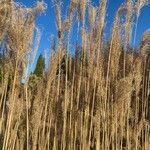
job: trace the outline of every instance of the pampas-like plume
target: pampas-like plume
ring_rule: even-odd
[[[102,35],[100,34],[102,34],[105,23],[106,11],[107,4],[107,0],[101,0],[101,2],[99,8],[99,13],[98,11],[99,15],[98,26],[98,33],[101,38]]]
[[[62,23],[61,10],[61,5],[56,3],[55,7],[56,21],[58,33],[58,38],[61,38],[62,36],[62,31],[63,33],[62,29],[63,31],[62,27]]]
[[[44,12],[47,8],[46,3],[45,5],[44,1],[38,1],[36,5],[33,10],[36,14],[39,13],[40,13]]]
[[[141,88],[142,76],[142,58],[138,57],[137,57],[134,62],[133,67],[133,72],[134,80],[135,90],[137,94],[138,94]]]
[[[88,8],[89,16],[89,23],[90,31],[92,32],[96,19],[97,11],[96,7],[95,7],[90,4],[89,4]]]
[[[109,57],[108,68],[109,66],[111,67],[107,69],[109,70],[110,68],[110,75],[112,78],[112,79],[116,78],[118,73],[119,67],[119,62],[121,51],[121,46],[120,31],[120,16],[124,10],[124,5],[122,5],[118,10],[116,14],[115,21],[114,19],[114,24],[112,30],[112,34],[109,53]]]
[[[143,57],[144,56],[148,55],[149,51],[150,52],[149,48],[150,50],[150,29],[146,30],[148,31],[145,31],[142,37],[141,44],[140,51]]]
[[[79,4],[79,0],[71,0],[69,10],[69,14],[72,14],[78,6]]]
[[[82,45],[83,51],[87,50],[86,49],[87,43],[88,35],[85,29],[83,27],[81,31]]]
[[[133,20],[132,22],[133,14],[133,9],[132,2],[129,0],[128,0],[126,6],[126,14],[127,12],[126,16],[125,31],[125,42],[127,47],[130,43],[132,32],[132,26]]]
[[[123,118],[122,118],[124,115],[124,118],[127,114],[126,115],[127,111],[130,111],[131,100],[131,96],[133,88],[132,85],[132,81],[133,79],[132,74],[129,74],[127,77],[122,79],[117,83],[116,100],[114,104],[114,108],[115,114],[118,119],[118,122],[119,120],[122,121]],[[118,114],[119,111],[120,111],[122,112]],[[121,115],[122,117],[118,116]],[[123,123],[121,122],[119,122],[119,123]],[[129,88],[126,88],[127,87]]]
[[[150,2],[149,0],[138,0],[136,3],[135,8],[136,6],[136,11],[138,17],[140,14],[141,9],[146,5],[148,5]]]
[[[15,53],[17,54],[16,58],[17,56],[19,59],[24,57],[31,49],[31,45],[33,36],[34,22],[33,22],[30,24],[25,24],[25,21],[27,21],[23,19],[25,14],[21,10],[19,11],[15,11],[14,9],[11,21],[11,25],[12,24],[10,28],[9,29],[8,33],[10,38],[9,41],[9,45],[12,50],[14,50],[14,54]],[[27,28],[26,29],[26,30],[23,29]]]
[[[84,25],[85,13],[87,4],[87,0],[80,0],[79,4],[78,17],[79,21],[82,21]]]
[[[12,3],[4,1],[0,1],[0,42],[2,40],[3,36],[6,31],[7,27],[8,29],[10,19],[11,17],[11,13]]]

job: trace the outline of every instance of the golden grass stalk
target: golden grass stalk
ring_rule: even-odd
[[[96,7],[92,6],[92,4],[89,4],[88,8],[89,18],[89,23],[90,31],[91,33],[94,27],[94,25],[96,22],[97,11]]]

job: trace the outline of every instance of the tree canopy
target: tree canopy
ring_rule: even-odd
[[[42,77],[43,73],[44,73],[45,65],[45,60],[43,56],[41,55],[43,54],[41,54],[38,59],[37,62],[36,67],[34,73],[37,77]]]

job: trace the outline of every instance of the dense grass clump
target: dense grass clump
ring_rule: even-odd
[[[117,11],[114,20],[110,39],[107,46],[104,37],[104,31],[106,20],[106,16],[107,0],[101,0],[99,7],[92,6],[92,3],[86,0],[70,0],[67,16],[62,19],[62,6],[60,1],[54,0],[54,4],[57,28],[58,33],[55,41],[52,46],[48,69],[44,70],[43,58],[38,62],[37,71],[25,78],[25,82],[21,81],[26,72],[28,64],[34,61],[35,55],[38,45],[33,51],[31,47],[35,31],[38,33],[36,39],[38,42],[40,34],[35,22],[36,16],[45,10],[46,6],[43,2],[38,2],[33,8],[26,8],[15,2],[10,0],[2,0],[0,3],[0,42],[2,46],[0,46],[0,149],[5,150],[53,150],[79,150],[148,150],[150,146],[150,43],[150,32],[149,30],[144,33],[138,50],[131,46],[131,39],[136,37],[136,30],[133,32],[133,26],[137,24],[140,11],[149,2],[142,0],[134,1],[128,0],[121,5]],[[71,33],[74,29],[75,21],[78,25],[77,41],[74,49],[76,54],[72,54],[71,46]],[[125,15],[125,21],[121,22],[121,17]],[[135,31],[133,38],[130,34]]]

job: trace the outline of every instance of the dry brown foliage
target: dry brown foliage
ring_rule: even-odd
[[[139,51],[132,49],[130,43],[133,24],[133,10],[135,9],[138,18],[141,8],[145,5],[147,1],[137,1],[135,5],[129,0],[122,4],[116,13],[112,29],[110,44],[105,51],[104,32],[107,4],[107,0],[101,0],[99,8],[94,7],[89,1],[85,0],[81,1],[75,0],[71,0],[68,9],[68,14],[63,22],[61,9],[62,11],[61,1],[55,0],[55,10],[58,35],[55,44],[51,50],[51,55],[48,69],[41,79],[35,75],[31,75],[29,79],[24,84],[20,81],[27,67],[28,60],[26,56],[33,53],[33,60],[36,54],[32,52],[31,45],[33,38],[33,34],[36,28],[35,21],[36,16],[41,12],[45,10],[45,4],[39,1],[36,6],[31,8],[24,7],[17,3],[8,0],[0,2],[0,41],[3,41],[7,32],[8,36],[7,47],[3,61],[0,65],[0,70],[2,67],[2,80],[0,83],[0,149],[5,150],[38,150],[61,150],[59,149],[68,150],[130,150],[149,150],[150,144],[150,43],[150,34],[149,30],[143,34]],[[83,40],[76,44],[75,50],[76,56],[69,56],[70,34],[73,29],[73,17],[77,21],[79,29],[78,30],[80,35],[77,37]],[[122,11],[126,11],[126,21],[122,24],[120,23]],[[124,26],[125,34],[125,40],[122,40],[121,30]],[[37,41],[39,41],[39,31],[38,33]],[[90,25],[85,25],[87,21]],[[35,49],[35,53],[38,47],[38,45]],[[88,12],[89,18],[86,17]],[[67,38],[64,34],[68,34]]]

